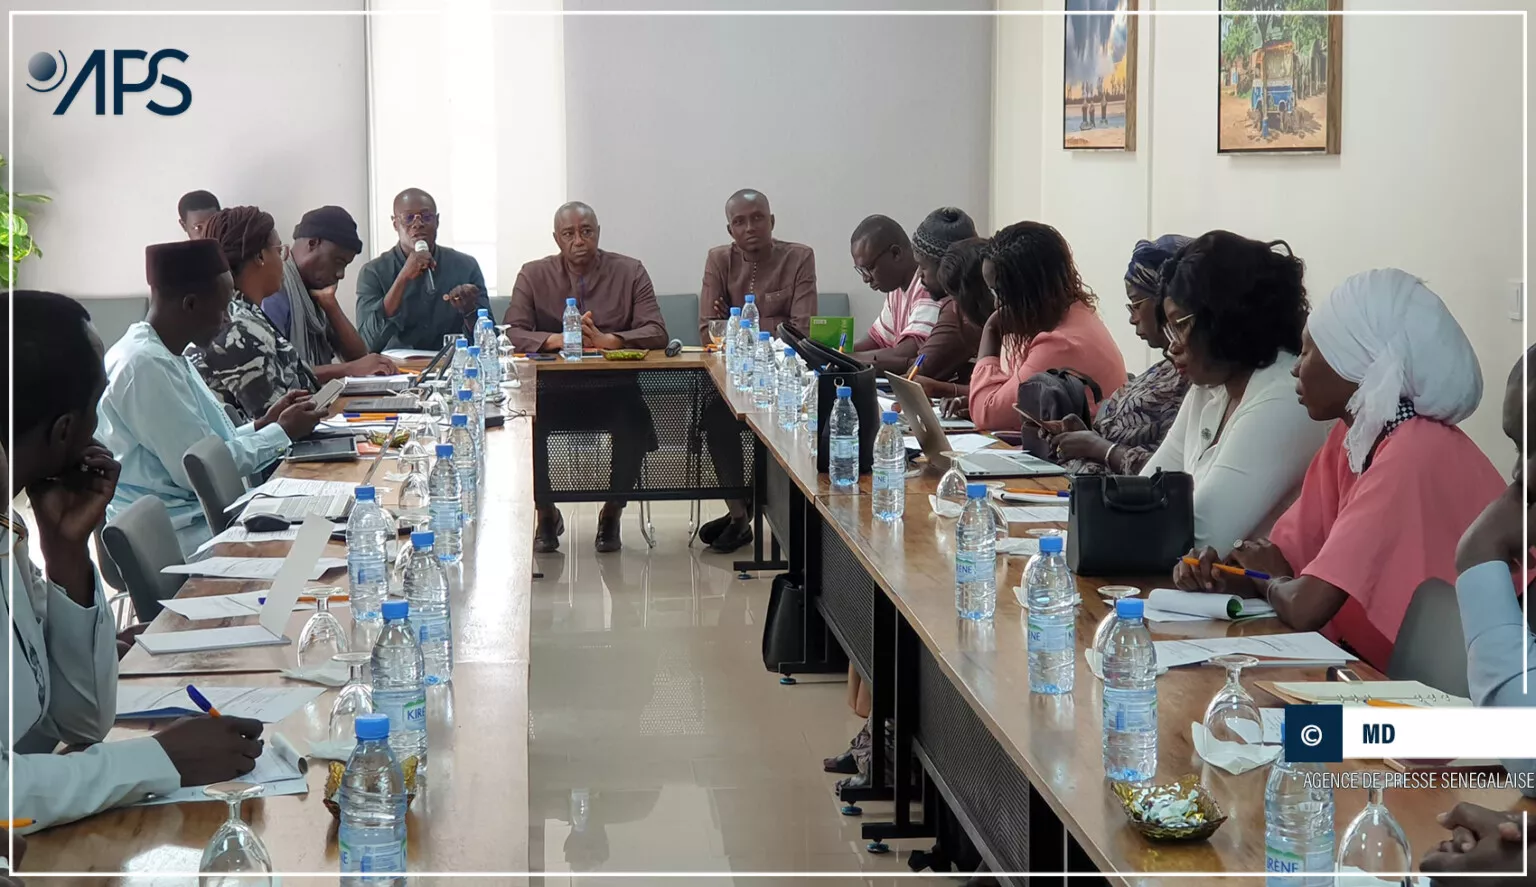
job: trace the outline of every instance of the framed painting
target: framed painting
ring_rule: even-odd
[[[1136,131],[1137,16],[1129,14],[1137,8],[1137,0],[1065,0],[1063,83],[1063,149],[1134,151]]]
[[[1342,0],[1219,0],[1218,153],[1300,153],[1339,154],[1341,142],[1341,78],[1342,16],[1315,14],[1342,9]]]

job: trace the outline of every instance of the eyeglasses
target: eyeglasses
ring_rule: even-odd
[[[1126,308],[1131,319],[1135,321],[1139,308],[1143,305],[1153,301],[1152,297],[1131,300],[1126,304]]]
[[[874,275],[881,261],[890,253],[890,249],[886,247],[873,261],[868,269],[856,264],[855,268],[865,285],[874,283]]]
[[[424,224],[429,225],[435,223],[438,218],[438,214],[431,211],[403,214],[396,217],[397,221],[402,225],[407,226],[414,224]]]
[[[1189,330],[1193,323],[1195,316],[1191,314],[1180,318],[1171,318],[1162,325],[1162,333],[1170,346],[1177,345],[1182,346],[1187,341]]]

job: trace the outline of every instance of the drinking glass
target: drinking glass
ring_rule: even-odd
[[[1258,659],[1245,655],[1224,655],[1212,658],[1211,662],[1226,668],[1226,682],[1210,701],[1206,710],[1203,723],[1213,738],[1220,741],[1242,744],[1262,744],[1263,737],[1262,717],[1254,700],[1245,690],[1240,681],[1241,673],[1244,668],[1257,664]]]
[[[500,324],[495,327],[499,332],[496,342],[497,354],[500,367],[501,387],[509,390],[522,388],[515,357],[516,351],[506,334],[509,325]]]
[[[1339,845],[1338,868],[1341,872],[1349,867],[1373,874],[1406,873],[1410,871],[1412,858],[1407,838],[1402,828],[1384,804],[1384,788],[1378,780],[1369,787],[1367,805],[1349,824]],[[1406,877],[1383,879],[1391,882],[1410,883]]]
[[[1009,537],[1009,522],[997,495],[997,491],[1001,490],[1005,484],[1001,481],[992,481],[986,483],[988,490],[986,501],[994,522],[996,537],[999,542]]]
[[[224,782],[207,786],[203,792],[210,798],[225,801],[228,806],[228,817],[209,840],[202,855],[199,871],[205,875],[200,881],[201,887],[271,887],[271,878],[238,877],[272,873],[272,863],[267,850],[257,835],[241,818],[241,806],[244,800],[260,795],[264,788],[260,785],[238,782]]]
[[[370,664],[371,652],[358,651],[339,654],[333,658],[349,667],[349,679],[339,692],[330,712],[329,725],[329,738],[334,743],[350,743],[355,737],[355,718],[360,715],[373,712],[371,686],[364,680],[364,669]]]
[[[725,332],[728,320],[727,318],[716,318],[708,321],[708,333],[712,344],[718,351],[722,346]]]
[[[941,478],[936,491],[936,498],[942,509],[943,503],[950,503],[962,510],[968,500],[966,491],[967,479],[960,467],[959,460],[963,454],[956,452],[944,452],[944,456],[949,462],[949,467]],[[958,518],[959,512],[950,515],[940,511],[940,517]]]
[[[297,651],[297,659],[300,667],[316,666],[328,662],[338,654],[349,652],[347,636],[339,622],[329,610],[329,592],[322,589],[316,596],[316,611],[305,624],[300,635]]]
[[[1106,585],[1098,589],[1099,594],[1108,599],[1109,611],[1096,628],[1093,640],[1092,649],[1100,652],[1101,647],[1117,620],[1115,612],[1115,606],[1117,601],[1124,598],[1134,597],[1140,593],[1139,589],[1131,586],[1117,585]]]

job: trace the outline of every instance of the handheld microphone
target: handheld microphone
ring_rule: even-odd
[[[673,337],[669,342],[665,348],[664,353],[667,357],[676,357],[681,351],[683,346],[681,340]]]
[[[429,266],[425,272],[427,291],[428,294],[435,294],[435,283],[432,270]],[[430,248],[425,240],[417,240],[414,244],[414,251],[417,253],[430,253]]]

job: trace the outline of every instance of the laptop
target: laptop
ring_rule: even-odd
[[[921,386],[896,374],[886,374],[886,379],[902,408],[902,414],[930,463],[942,470],[948,470],[950,459],[943,454],[950,448],[943,426]],[[975,452],[958,459],[960,468],[968,478],[1003,478],[1057,476],[1066,475],[1066,469],[1022,451],[989,449]]]

